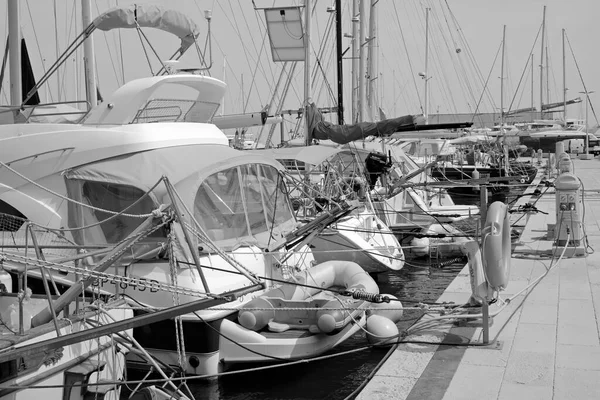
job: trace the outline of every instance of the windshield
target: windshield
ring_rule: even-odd
[[[239,241],[252,238],[261,244],[266,245],[273,240],[279,240],[290,228],[289,224],[294,224],[294,220],[283,180],[276,169],[270,166],[258,164],[246,164],[214,173],[202,182],[196,196],[194,203],[194,216],[207,233],[211,239],[217,242],[228,241]]]

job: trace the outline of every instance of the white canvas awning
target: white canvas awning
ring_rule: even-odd
[[[270,165],[279,170],[284,169],[278,162],[251,152],[244,152],[226,146],[216,145],[191,145],[178,147],[156,149],[114,158],[72,169],[65,173],[67,178],[128,185],[147,191],[164,176],[168,177],[188,205],[192,204],[199,186],[204,179],[215,172],[236,166],[253,163]],[[169,203],[165,189],[163,185],[154,191],[159,201]]]
[[[184,14],[178,11],[164,8],[156,5],[148,4],[132,4],[128,6],[113,8],[96,17],[92,23],[97,29],[105,31],[121,28],[130,28],[147,27],[156,28],[170,33],[179,37],[181,41],[181,50],[183,52],[192,45],[199,34],[199,29],[194,21]]]

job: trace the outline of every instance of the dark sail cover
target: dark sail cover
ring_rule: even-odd
[[[29,91],[35,87],[36,83],[25,40],[24,37],[21,41],[21,78],[22,96],[24,101],[27,98]],[[40,98],[38,92],[37,92],[24,104],[29,105],[36,105],[40,104]]]
[[[388,136],[399,130],[404,130],[410,127],[414,128],[416,125],[413,115],[409,115],[390,119],[386,119],[379,122],[367,122],[352,124],[337,125],[324,121],[321,113],[313,102],[308,109],[309,132],[311,132],[311,139],[330,140],[339,144],[344,144],[371,136]]]

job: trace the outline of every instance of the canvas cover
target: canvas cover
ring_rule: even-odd
[[[86,165],[70,170],[65,174],[67,178],[122,184],[133,185],[143,190],[148,190],[163,176],[167,176],[171,182],[178,189],[179,183],[193,176],[200,180],[210,173],[203,174],[202,171],[223,168],[227,166],[242,163],[249,158],[252,158],[251,154],[245,153],[223,145],[189,145],[157,149],[114,158]],[[156,192],[158,201],[162,201],[162,196],[166,194],[162,188]]]
[[[160,185],[152,191],[150,196],[142,199],[143,194],[150,189],[164,176],[173,184],[184,202],[212,240],[229,242],[233,245],[246,235],[264,246],[270,241],[269,237],[276,234],[282,237],[289,224],[295,224],[281,178],[277,174],[283,167],[273,159],[219,145],[193,145],[152,150],[90,164],[66,172],[68,195],[79,203],[89,204],[99,209],[106,209],[117,212],[128,208],[128,214],[146,214],[161,204],[172,204],[164,185]],[[108,221],[76,235],[76,242],[85,244],[116,243],[122,240],[139,225],[141,219],[122,215],[108,220],[109,214],[72,203],[69,210],[69,227],[94,225],[94,221]],[[151,237],[147,246],[141,246],[137,254],[145,251],[146,256],[154,257],[160,249]],[[164,237],[164,233],[156,232],[159,238]],[[258,235],[266,232],[272,235]],[[268,221],[274,221],[275,227]]]
[[[179,37],[181,41],[181,52],[185,51],[192,45],[199,34],[199,29],[195,22],[187,16],[178,11],[164,8],[156,5],[148,4],[132,4],[128,6],[113,8],[98,16],[92,23],[96,28],[105,31],[120,28],[126,28],[147,27],[156,28],[171,33]]]
[[[337,125],[324,121],[321,113],[313,102],[308,109],[309,132],[311,132],[312,139],[325,140],[331,140],[336,143],[341,144],[345,144],[357,140],[363,139],[369,136],[388,136],[401,129],[405,129],[416,126],[415,120],[413,116],[409,115],[377,122],[367,122],[352,124]]]

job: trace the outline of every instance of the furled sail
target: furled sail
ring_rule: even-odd
[[[195,41],[199,34],[199,29],[194,21],[184,14],[178,11],[164,8],[156,5],[148,4],[133,4],[128,6],[113,8],[98,16],[92,23],[96,28],[101,30],[106,31],[118,28],[132,28],[145,27],[156,28],[173,34],[179,37],[181,41],[181,53],[185,52]]]
[[[323,116],[314,103],[311,103],[308,109],[309,131],[312,135],[311,139],[330,140],[339,144],[344,144],[371,136],[388,136],[400,130],[405,130],[416,126],[415,118],[411,115],[388,119],[377,122],[365,122],[353,124],[336,125],[323,120]]]

